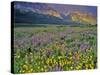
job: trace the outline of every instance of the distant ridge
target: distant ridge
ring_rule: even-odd
[[[74,5],[69,5],[53,4],[39,3],[23,2],[15,1],[14,4],[15,16],[14,14],[15,18],[15,23],[26,23],[39,24],[37,23],[42,24],[61,24],[72,25],[76,24],[78,25],[82,24],[85,25],[83,24],[92,25],[96,25],[97,21],[96,10],[95,12],[96,8],[96,7],[91,6],[87,7],[83,6],[79,6],[79,7],[75,5],[75,7],[72,6]],[[83,10],[80,9],[83,8]],[[58,9],[60,8],[61,10]]]

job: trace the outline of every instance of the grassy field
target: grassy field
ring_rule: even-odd
[[[14,73],[23,73],[40,72],[58,71],[79,70],[86,69],[95,69],[97,66],[97,27],[95,26],[75,26],[77,27],[69,26],[65,26],[51,25],[47,25],[49,26],[33,27],[15,27],[14,30]]]

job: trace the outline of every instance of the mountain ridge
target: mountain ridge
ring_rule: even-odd
[[[17,17],[14,19],[18,21],[14,21],[16,22],[20,22],[18,20],[19,19],[21,18],[20,23],[22,20],[22,22],[26,22],[30,20],[32,21],[32,20],[34,21],[30,23],[34,23],[35,21],[39,21],[41,24],[43,20],[43,23],[48,23],[46,22],[51,23],[57,24],[55,23],[59,24],[57,23],[62,24],[75,24],[73,23],[78,24],[88,24],[95,25],[97,21],[96,16],[95,16],[90,12],[86,13],[88,12],[82,12],[78,10],[76,11],[70,11],[70,10],[67,12],[66,13],[62,11],[62,13],[56,9],[51,6],[50,4],[40,3],[33,3],[19,2],[14,2],[15,4],[14,3],[15,16]],[[37,13],[38,15],[35,14]],[[22,14],[23,16],[20,15]],[[34,19],[36,18],[37,20]],[[37,18],[38,16],[38,20]],[[67,6],[66,7],[67,9]],[[54,22],[55,21],[57,22]],[[69,21],[71,22],[68,22]]]

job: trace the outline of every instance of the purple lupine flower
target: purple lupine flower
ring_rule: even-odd
[[[55,67],[55,71],[61,71],[62,70],[60,66],[56,65]]]
[[[90,47],[89,44],[81,44],[80,47],[81,52],[82,51],[86,51],[86,49],[88,49]]]

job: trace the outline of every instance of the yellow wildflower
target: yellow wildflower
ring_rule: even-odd
[[[28,66],[27,65],[23,65],[24,70],[25,69],[28,69]]]
[[[41,68],[41,72],[42,71],[45,69]]]

